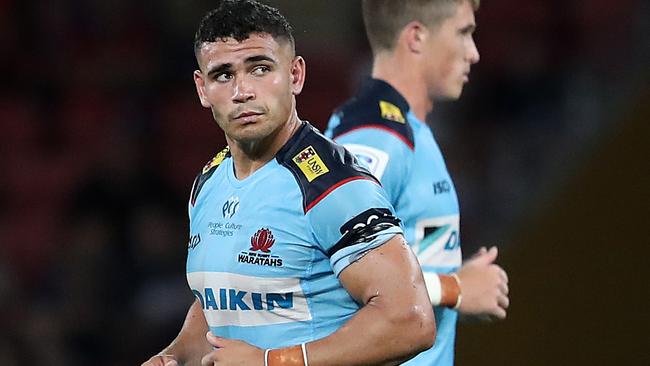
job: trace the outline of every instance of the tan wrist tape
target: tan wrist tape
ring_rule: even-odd
[[[438,274],[440,280],[441,286],[441,296],[440,305],[452,308],[456,308],[460,304],[461,296],[460,281],[455,273],[450,275]]]
[[[301,345],[286,347],[278,349],[272,349],[268,351],[267,355],[267,359],[264,365],[273,366],[306,366]]]

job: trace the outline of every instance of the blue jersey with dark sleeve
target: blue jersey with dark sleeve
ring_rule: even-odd
[[[455,271],[462,264],[459,235],[459,207],[456,192],[441,152],[428,125],[416,118],[403,96],[388,83],[375,79],[369,79],[364,84],[357,95],[336,110],[330,120],[326,134],[342,144],[381,181],[395,210],[397,216],[402,220],[406,239],[416,254],[424,271],[443,273]],[[407,365],[453,365],[455,329],[457,312],[447,308],[436,307],[437,336],[434,347],[409,361]]]
[[[214,334],[234,339],[240,339],[262,348],[277,348],[315,340],[331,334],[343,324],[360,308],[339,282],[338,274],[369,250],[381,245],[402,231],[384,191],[374,177],[365,169],[357,165],[354,156],[304,122],[298,130],[272,160],[243,180],[235,178],[233,161],[227,148],[207,164],[194,182],[189,206],[190,228],[187,263],[187,277],[189,285],[200,302],[210,329]]]

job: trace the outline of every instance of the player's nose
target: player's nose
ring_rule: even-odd
[[[472,39],[470,43],[468,51],[467,58],[470,63],[471,64],[475,64],[479,62],[480,58],[480,57],[476,44],[473,39]]]
[[[255,93],[251,83],[243,78],[237,78],[233,84],[232,101],[236,103],[243,103],[255,99]]]

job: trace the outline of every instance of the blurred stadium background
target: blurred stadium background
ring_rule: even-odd
[[[203,13],[215,3],[210,1],[0,0],[0,365],[137,365],[168,343],[176,333],[192,298],[184,277],[187,230],[186,201],[194,175],[225,143],[220,131],[197,101],[191,75],[195,67],[192,49],[193,34]],[[490,325],[460,324],[457,349],[458,365],[649,364],[647,320],[649,238],[650,76],[650,3],[642,0],[592,1],[502,0],[484,1],[477,17],[479,26],[476,36],[481,57],[461,102],[438,105],[431,120],[460,194],[464,253],[468,255],[481,245],[499,244],[501,263],[510,272],[512,307],[507,321]],[[307,57],[307,84],[298,101],[300,116],[323,129],[332,109],[350,95],[369,70],[369,52],[363,31],[358,1],[277,1],[268,2],[279,7],[294,25],[299,53]]]

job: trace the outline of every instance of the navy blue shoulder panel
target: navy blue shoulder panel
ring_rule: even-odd
[[[209,178],[213,175],[217,168],[226,158],[230,157],[230,150],[228,146],[227,146],[214,157],[204,166],[202,170],[195,179],[192,190],[191,195],[191,204],[194,205],[200,191]]]
[[[299,129],[289,140],[276,156],[277,161],[291,172],[299,184],[303,197],[303,207],[305,214],[321,200],[336,188],[350,181],[358,179],[368,179],[380,184],[367,170],[359,165],[354,156],[341,146],[324,136],[307,122],[303,122]]]
[[[332,137],[336,138],[348,132],[361,128],[375,128],[384,130],[394,135],[404,142],[410,149],[414,149],[414,142],[413,131],[406,119],[409,109],[409,105],[402,95],[389,84],[384,81],[376,79],[368,79],[362,86],[358,94],[340,107],[334,113],[340,118],[340,124],[334,128]]]

